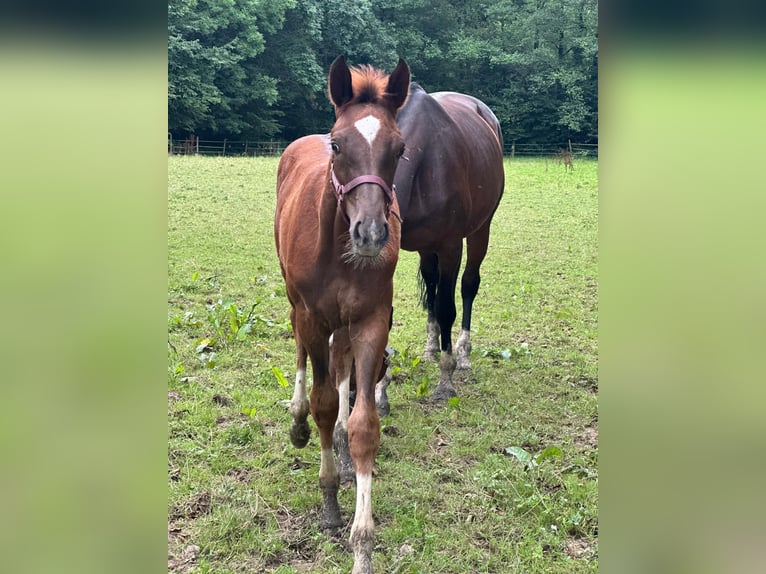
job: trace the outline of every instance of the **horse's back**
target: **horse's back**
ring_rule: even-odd
[[[497,140],[501,154],[503,144],[500,123],[492,110],[482,101],[470,95],[454,92],[437,92],[429,94],[442,105],[442,106],[454,120],[461,124],[460,120],[455,111],[459,109],[465,113],[465,118],[476,123],[476,117],[480,118],[486,125],[493,134]]]
[[[326,169],[330,157],[329,142],[329,136],[312,134],[300,138],[289,144],[282,154],[279,162],[277,176],[277,193],[279,198],[291,193],[321,175]]]
[[[330,156],[329,147],[329,137],[325,135],[309,135],[296,140],[286,147],[279,161],[277,172],[277,206],[274,221],[274,237],[283,273],[285,273],[285,259],[293,252],[302,250],[304,244],[308,244],[307,237],[317,238],[319,225],[318,208],[320,194],[324,191],[324,181]]]
[[[502,134],[499,121],[489,107],[480,100],[472,96],[454,92],[436,92],[429,95],[436,101],[452,120],[453,126],[450,136],[442,135],[443,145],[450,145],[460,150],[462,174],[453,173],[458,169],[457,165],[445,166],[449,179],[456,188],[453,193],[466,195],[463,204],[468,206],[465,220],[464,235],[469,235],[482,226],[492,217],[502,196],[504,185],[504,174],[502,148]]]

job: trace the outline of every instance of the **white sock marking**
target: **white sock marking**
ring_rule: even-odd
[[[372,533],[374,526],[372,514],[371,496],[372,478],[371,474],[363,474],[357,473],[356,478],[356,508],[351,533],[353,538],[354,532],[360,529]]]
[[[290,411],[294,418],[301,414],[309,413],[309,404],[307,396],[306,383],[306,371],[303,369],[299,369],[296,373],[294,391],[290,407]]]
[[[364,118],[359,120],[354,124],[356,128],[367,141],[371,147],[380,127],[380,120],[370,114]]]

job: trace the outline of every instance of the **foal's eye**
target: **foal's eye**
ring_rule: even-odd
[[[402,157],[405,151],[405,148],[407,147],[403,143],[398,153],[397,157]]]
[[[333,141],[332,143],[331,141],[331,148],[333,152],[333,153],[337,154],[340,153],[340,149],[337,143]]]

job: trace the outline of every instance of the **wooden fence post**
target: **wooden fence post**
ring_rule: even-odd
[[[512,142],[511,151],[511,158],[514,158],[515,156],[515,142],[516,141]]]

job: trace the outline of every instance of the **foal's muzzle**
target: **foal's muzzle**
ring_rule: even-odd
[[[357,255],[365,257],[376,257],[387,243],[389,236],[389,228],[388,223],[365,218],[366,219],[360,219],[352,223],[351,235],[352,245],[354,250]]]

